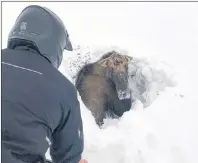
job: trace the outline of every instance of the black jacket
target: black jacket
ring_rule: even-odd
[[[25,47],[18,47],[15,49],[6,49],[2,50],[2,108],[2,146],[4,155],[2,155],[2,159],[3,163],[10,163],[5,160],[14,160],[14,163],[18,163],[29,162],[27,163],[45,162],[45,154],[49,146],[50,148],[53,162],[58,163],[77,163],[81,158],[81,154],[83,150],[83,130],[79,102],[77,98],[77,92],[74,86],[56,69],[51,65],[49,61],[33,50]]]

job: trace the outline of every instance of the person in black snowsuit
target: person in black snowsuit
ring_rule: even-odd
[[[2,51],[2,102],[1,106],[2,116],[2,125],[1,129],[2,139],[2,163],[42,163],[46,162],[45,153],[50,146],[50,153],[53,163],[77,163],[81,160],[81,156],[84,147],[83,130],[79,102],[77,98],[77,91],[73,84],[57,70],[62,60],[64,49],[71,51],[73,50],[67,31],[59,17],[54,14],[51,10],[38,6],[33,5],[23,9],[9,35],[7,48]]]
[[[95,119],[96,123],[100,126],[104,123],[104,118],[118,118],[122,116],[124,112],[129,111],[131,107],[132,100],[130,91],[128,88],[128,77],[127,64],[132,58],[128,56],[119,53],[115,51],[111,51],[105,54],[104,54],[102,58],[97,61],[93,63],[87,64],[81,68],[77,75],[75,85],[80,94],[81,98],[85,105],[91,112]],[[120,91],[124,94],[129,94],[129,97],[123,98],[118,96]]]

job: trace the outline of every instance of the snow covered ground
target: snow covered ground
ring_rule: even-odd
[[[7,36],[17,16],[25,6],[32,4],[36,4],[48,7],[58,14],[64,22],[70,34],[71,39],[75,49],[74,52],[65,52],[64,60],[59,70],[72,81],[75,79],[75,75],[77,71],[84,63],[96,61],[103,53],[113,49],[134,57],[134,60],[129,64],[130,70],[129,74],[131,77],[129,81],[135,101],[131,111],[127,112],[120,120],[106,120],[102,130],[95,125],[93,118],[80,99],[82,115],[84,125],[85,145],[85,149],[83,155],[90,163],[191,163],[198,163],[198,98],[197,94],[198,88],[197,66],[198,44],[198,3],[134,3],[131,2],[127,3],[76,3],[35,3],[29,2],[13,3],[3,3],[2,14],[2,38],[3,48],[6,48]]]

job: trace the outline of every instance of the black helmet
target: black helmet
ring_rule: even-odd
[[[41,55],[42,55],[50,61],[54,67],[58,68],[62,62],[63,52],[64,49],[71,51],[73,50],[67,31],[63,23],[59,17],[54,13],[48,9],[36,5],[32,5],[25,8],[18,17],[13,28],[12,29],[9,35],[8,42],[8,48],[12,46],[14,41],[13,40],[23,40],[30,42],[34,44]]]

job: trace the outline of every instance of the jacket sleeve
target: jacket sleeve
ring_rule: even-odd
[[[72,108],[69,108],[65,103],[65,106],[63,106],[63,112],[62,116],[63,116],[61,124],[58,127],[53,133],[52,136],[52,144],[50,149],[50,153],[52,158],[53,163],[77,163],[80,161],[84,146],[83,130],[79,101],[77,100],[77,96],[76,94],[75,101],[76,101]],[[67,113],[65,113],[65,110],[67,110]]]

